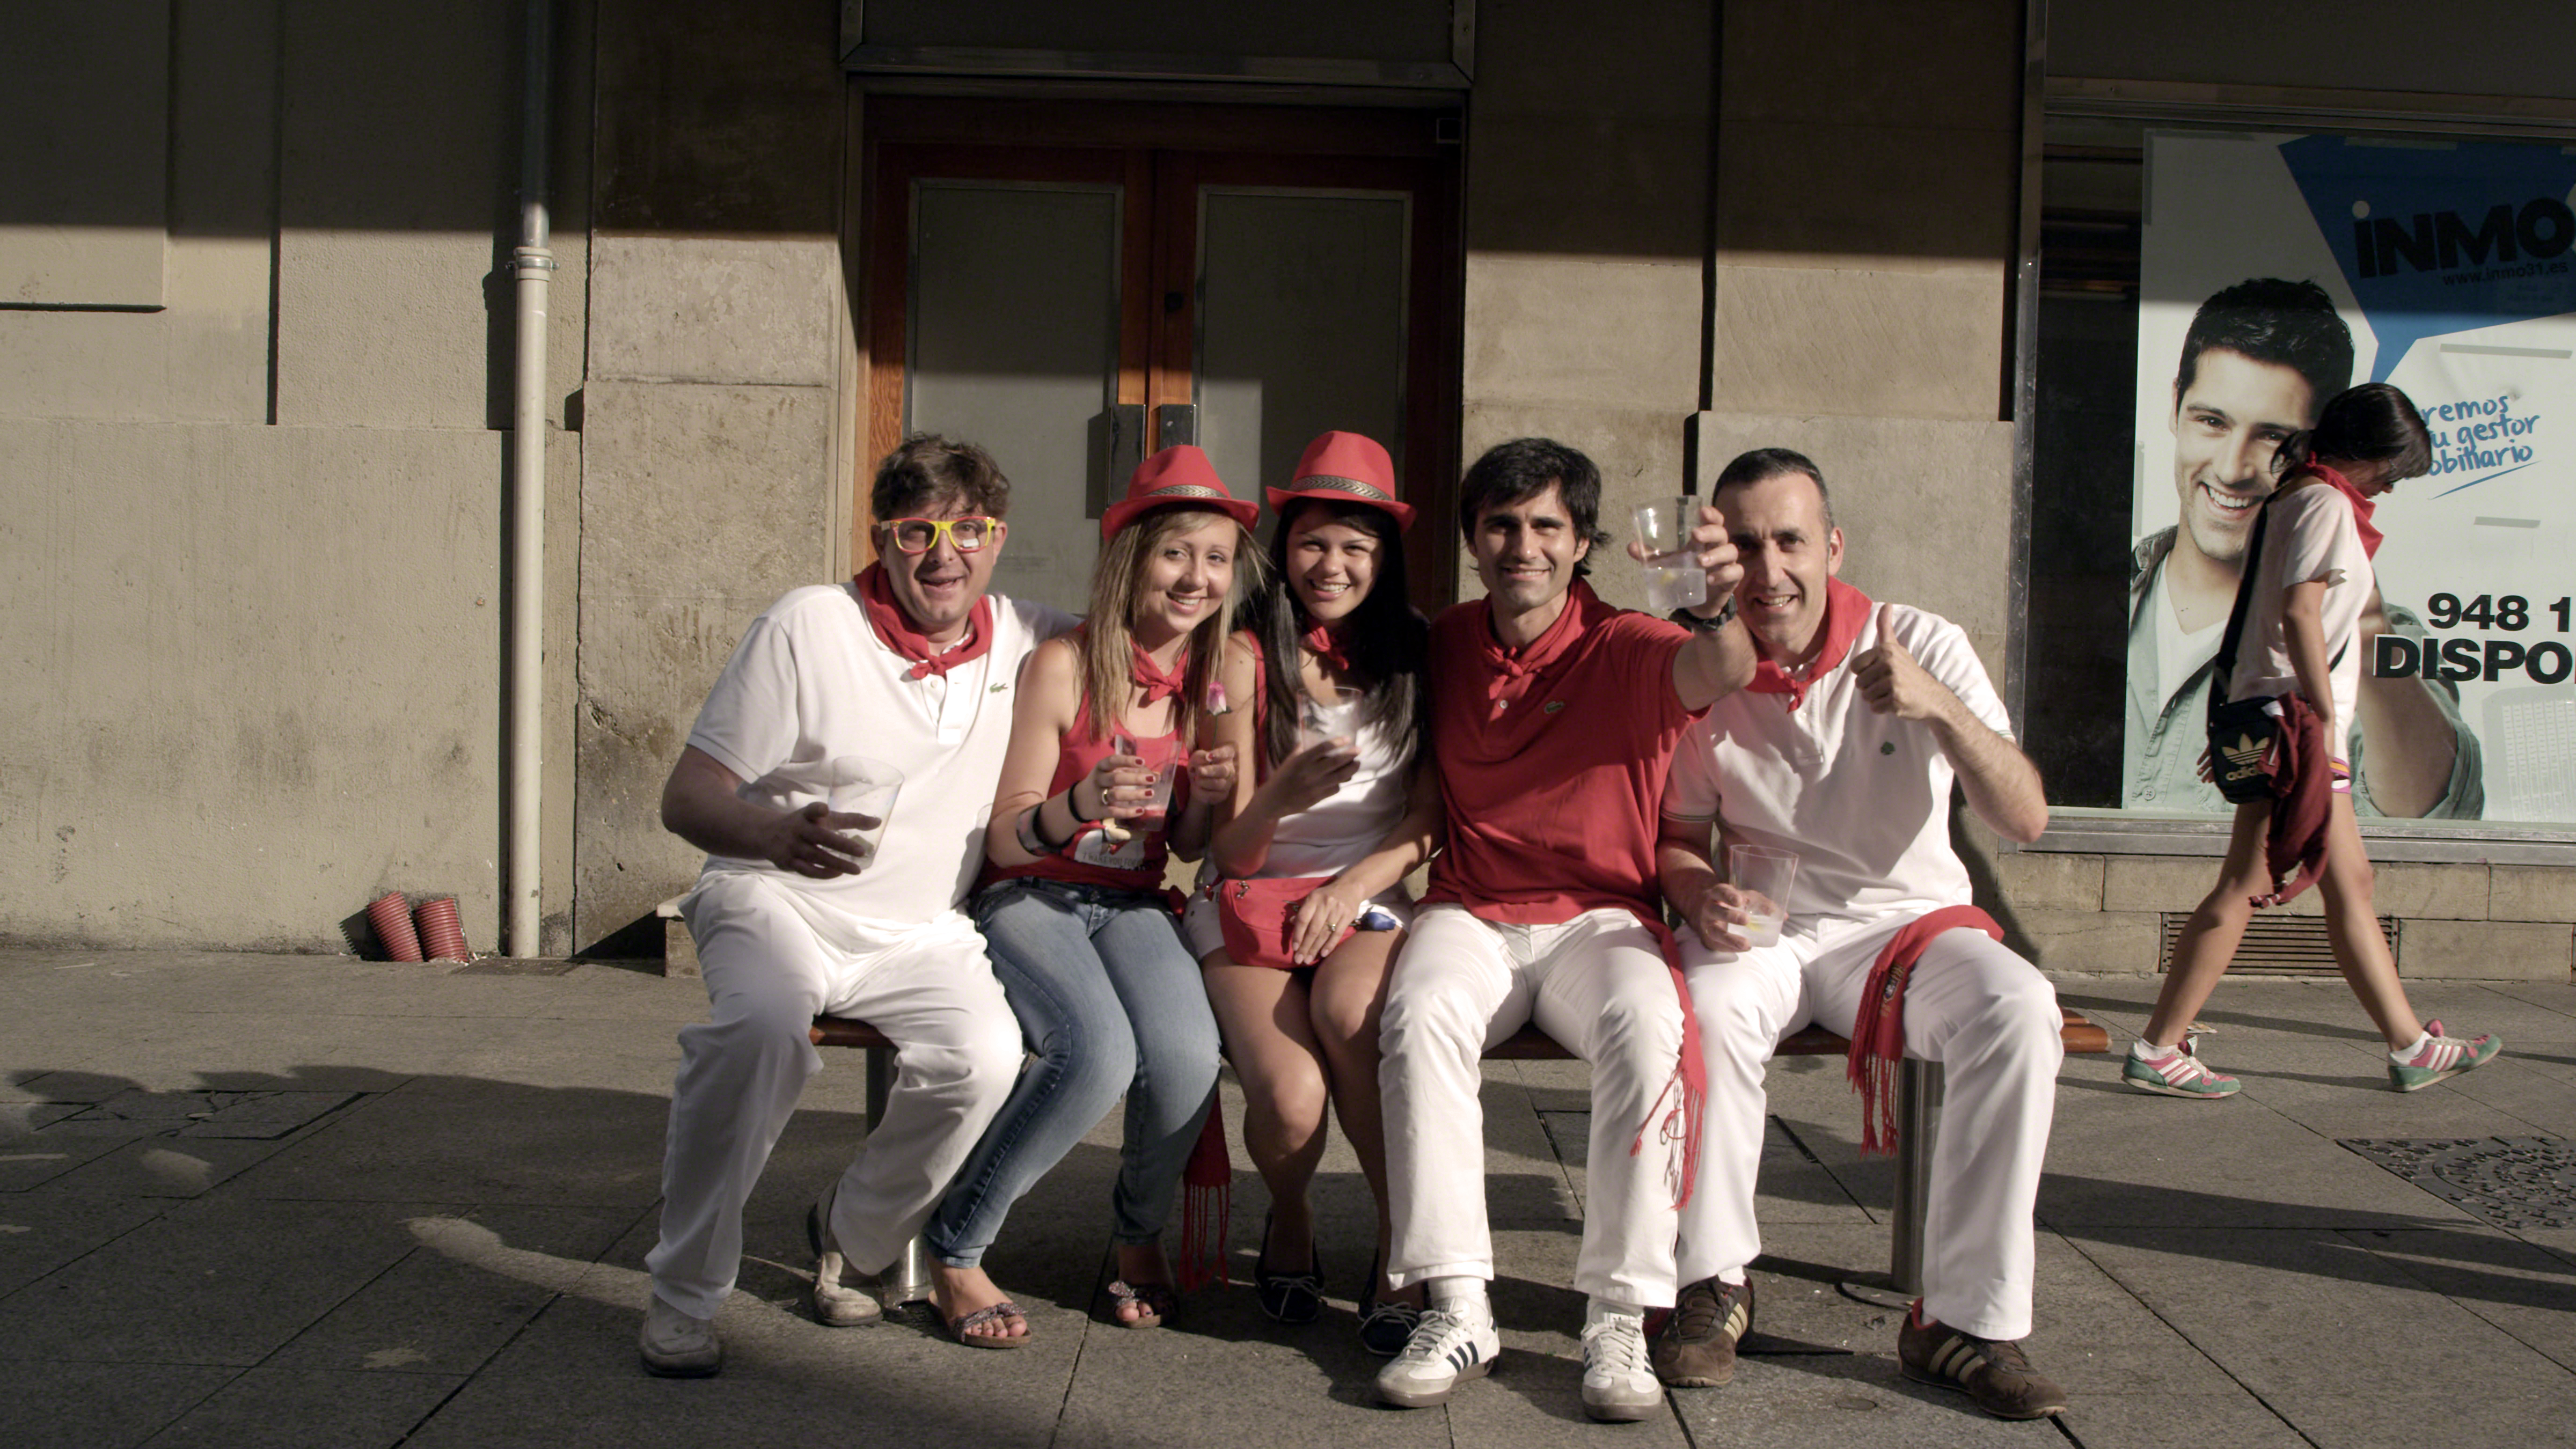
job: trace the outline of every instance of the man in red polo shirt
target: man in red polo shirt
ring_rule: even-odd
[[[1447,837],[1416,923],[1390,980],[1380,1035],[1392,1230],[1388,1280],[1426,1285],[1429,1306],[1403,1351],[1378,1377],[1379,1397],[1405,1408],[1444,1403],[1461,1379],[1485,1375],[1500,1350],[1486,1288],[1492,1274],[1479,1100],[1481,1053],[1531,1020],[1593,1066],[1585,1228],[1573,1285],[1588,1296],[1583,1401],[1595,1419],[1642,1419],[1663,1401],[1643,1343],[1643,1313],[1674,1301],[1676,1206],[1687,1185],[1688,1128],[1684,1006],[1661,920],[1655,849],[1659,803],[1672,751],[1691,720],[1751,678],[1755,656],[1732,606],[1739,569],[1718,513],[1704,509],[1691,543],[1709,584],[1696,629],[1607,606],[1581,578],[1596,542],[1600,473],[1582,453],[1547,439],[1520,439],[1486,452],[1462,479],[1459,524],[1488,596],[1444,612],[1431,630],[1432,748],[1444,797]]]

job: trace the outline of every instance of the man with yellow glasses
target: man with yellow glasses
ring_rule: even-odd
[[[817,1258],[816,1317],[837,1327],[877,1321],[881,1305],[840,1278],[843,1264],[874,1271],[900,1254],[1012,1088],[1022,1060],[1021,1034],[970,919],[956,908],[984,860],[984,822],[1011,730],[1014,687],[1024,657],[1074,621],[1047,606],[987,596],[1005,537],[1009,482],[980,447],[916,435],[880,463],[870,501],[878,559],[848,584],[795,588],[751,623],[700,712],[662,796],[664,826],[710,854],[682,910],[700,952],[711,1019],[683,1030],[666,1150],[661,1238],[647,1259],[654,1290],[638,1346],[649,1373],[704,1377],[721,1364],[714,1320],[737,1275],[743,1206],[818,1059],[806,1033],[819,1012],[866,1019],[896,1043],[900,1068],[887,1107],[858,1156],[808,1215]],[[900,781],[890,805],[834,795],[873,776]]]

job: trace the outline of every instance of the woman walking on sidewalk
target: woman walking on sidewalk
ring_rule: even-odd
[[[2274,708],[2289,782],[2276,796],[2239,803],[2220,879],[2183,929],[2154,1012],[2124,1065],[2123,1080],[2144,1092],[2211,1099],[2234,1094],[2240,1083],[2203,1066],[2185,1039],[2187,1028],[2229,968],[2254,908],[2286,900],[2313,878],[2322,888],[2329,944],[2347,982],[2386,1040],[2391,1086],[2409,1093],[2491,1060],[2502,1047],[2494,1036],[2460,1038],[2415,1016],[2372,911],[2372,880],[2350,795],[2351,767],[2327,745],[2350,737],[2364,645],[2361,620],[2376,590],[2371,560],[2382,535],[2370,522],[2375,500],[2397,482],[2429,471],[2431,448],[2420,414],[2402,391],[2374,382],[2343,392],[2326,405],[2313,432],[2293,434],[2279,446],[2273,465],[2283,482],[2266,501],[2255,539],[2260,552],[2239,583],[2243,653],[2222,685],[2230,701],[2278,698]],[[2233,625],[2222,666],[2238,637]]]

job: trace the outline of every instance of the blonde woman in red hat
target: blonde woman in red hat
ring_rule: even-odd
[[[1193,898],[1183,924],[1246,1096],[1244,1139],[1273,1204],[1254,1278],[1262,1308],[1279,1322],[1309,1322],[1321,1312],[1323,1279],[1307,1191],[1324,1147],[1326,1103],[1332,1104],[1377,1201],[1377,1265],[1360,1288],[1363,1343],[1384,1356],[1404,1346],[1419,1309],[1381,1279],[1387,1236],[1376,1033],[1388,969],[1411,909],[1399,883],[1432,852],[1439,818],[1437,794],[1420,754],[1427,622],[1409,605],[1400,536],[1413,511],[1396,498],[1392,462],[1383,446],[1357,433],[1329,432],[1309,445],[1288,485],[1266,492],[1278,520],[1269,556],[1274,580],[1251,608],[1265,663],[1258,707],[1226,715],[1219,735],[1258,768],[1239,773],[1231,799],[1219,804],[1206,888]]]
[[[1110,1285],[1115,1322],[1134,1329],[1159,1326],[1175,1305],[1173,1274],[1160,1240],[1184,1166],[1213,1099],[1220,1042],[1163,882],[1169,852],[1196,859],[1209,837],[1212,805],[1234,793],[1235,755],[1209,728],[1212,689],[1228,671],[1250,689],[1250,650],[1229,642],[1238,580],[1258,574],[1249,531],[1258,509],[1231,496],[1200,449],[1180,445],[1149,458],[1101,521],[1105,543],[1094,571],[1088,620],[1078,632],[1042,644],[1025,667],[986,839],[987,867],[972,908],[1009,1001],[1035,1054],[925,1229],[934,1258],[934,1305],[962,1344],[1011,1349],[1027,1342],[1027,1320],[979,1266],[1012,1205],[1126,1095],[1125,1133],[1111,1207],[1119,1277]]]

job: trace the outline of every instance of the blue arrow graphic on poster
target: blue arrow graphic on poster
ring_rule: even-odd
[[[2378,339],[2370,380],[2385,381],[2417,340],[2576,310],[2576,214],[2568,202],[2576,186],[2576,158],[2557,146],[2470,142],[2433,147],[2356,144],[2339,136],[2308,136],[2281,144],[2281,154]]]

